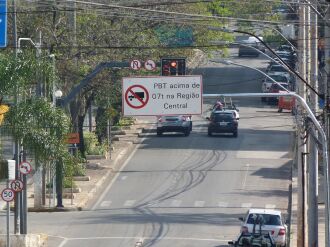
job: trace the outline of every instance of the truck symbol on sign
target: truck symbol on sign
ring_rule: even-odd
[[[128,96],[129,100],[132,101],[132,99],[137,98],[134,96],[138,96],[142,101],[144,99],[145,95],[145,93],[143,92],[135,92],[134,94],[136,95],[132,95]]]

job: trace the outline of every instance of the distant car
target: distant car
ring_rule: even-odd
[[[262,38],[264,37],[258,37],[259,39],[255,38],[257,37],[249,36],[242,36],[242,37],[239,41],[242,45],[239,46],[238,55],[239,57],[246,56],[253,56],[257,57],[259,56],[261,52],[265,53],[265,48],[263,44],[259,41],[264,39]]]
[[[238,137],[238,120],[234,114],[232,110],[221,110],[217,111],[213,111],[208,119],[209,121],[208,130],[208,134],[210,137],[214,133],[232,133],[234,137]]]
[[[269,93],[279,93],[281,91],[286,91],[283,89],[286,89],[290,91],[291,91],[291,89],[290,84],[286,83],[273,83],[270,88]],[[269,97],[268,100],[269,103],[277,104],[278,102],[278,97]]]
[[[278,74],[285,73],[289,74],[288,68],[287,70],[284,66],[278,64],[274,64],[270,66],[266,69],[267,74]]]
[[[295,52],[295,48],[293,46],[289,45],[280,45],[277,50],[280,51],[286,51],[292,54],[296,53]]]
[[[159,116],[157,120],[157,135],[160,136],[165,132],[182,132],[185,136],[189,136],[190,133],[192,129],[192,117],[190,116],[179,115],[177,116]]]
[[[287,226],[284,222],[282,216],[281,211],[277,210],[267,209],[249,209],[246,214],[244,218],[243,217],[239,218],[242,222],[240,233],[251,233],[256,232],[262,234],[266,234],[269,233],[273,239],[277,247],[278,246],[285,247],[287,240]],[[260,232],[261,229],[261,233]]]
[[[286,83],[289,84],[290,82],[290,78],[286,75],[288,74],[272,74],[268,76],[271,77],[273,80],[271,80],[270,78],[266,77],[263,79],[262,84],[262,91],[263,93],[267,93],[270,91],[271,85],[275,82],[273,81],[274,79],[276,82],[282,83]],[[266,98],[262,96],[261,101],[266,101]]]

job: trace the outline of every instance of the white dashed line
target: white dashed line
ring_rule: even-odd
[[[181,200],[174,200],[171,202],[171,206],[174,207],[179,207],[181,204]]]
[[[109,207],[111,205],[112,201],[103,201],[100,205],[100,207]]]
[[[195,207],[203,207],[205,203],[205,201],[195,201],[194,206]]]
[[[227,202],[219,202],[218,205],[218,207],[225,208],[227,208],[229,203]]]
[[[253,203],[242,203],[241,206],[243,208],[251,208],[252,204]]]
[[[125,200],[124,206],[127,207],[131,207],[135,204],[135,200],[127,200],[126,202]]]
[[[275,209],[276,207],[276,205],[274,204],[266,204],[265,207],[267,209]]]

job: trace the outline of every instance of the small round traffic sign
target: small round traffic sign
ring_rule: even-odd
[[[141,67],[141,62],[140,61],[135,59],[136,60],[132,60],[130,63],[130,67],[134,70],[139,70]]]
[[[32,167],[30,163],[25,161],[23,162],[21,162],[19,166],[19,169],[21,173],[27,175],[25,174],[29,174],[32,170]]]
[[[4,201],[9,202],[13,200],[15,195],[15,193],[12,189],[6,188],[1,192],[1,196]]]
[[[10,182],[10,188],[16,192],[19,192],[23,190],[24,186],[22,181],[18,179],[16,180],[14,180]]]
[[[151,71],[156,69],[156,64],[153,60],[147,59],[149,60],[145,61],[144,66],[146,70]]]

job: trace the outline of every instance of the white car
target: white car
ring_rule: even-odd
[[[192,117],[190,116],[179,115],[177,116],[158,116],[157,119],[157,135],[160,136],[165,132],[182,132],[185,136],[189,135],[192,129]]]
[[[241,232],[248,233],[253,233],[254,229],[256,233],[260,233],[260,222],[261,224],[261,234],[269,232],[274,241],[277,246],[285,247],[287,239],[287,225],[283,221],[281,211],[269,209],[249,209],[244,218],[238,218],[243,222],[241,226]],[[257,218],[260,221],[256,221]]]

